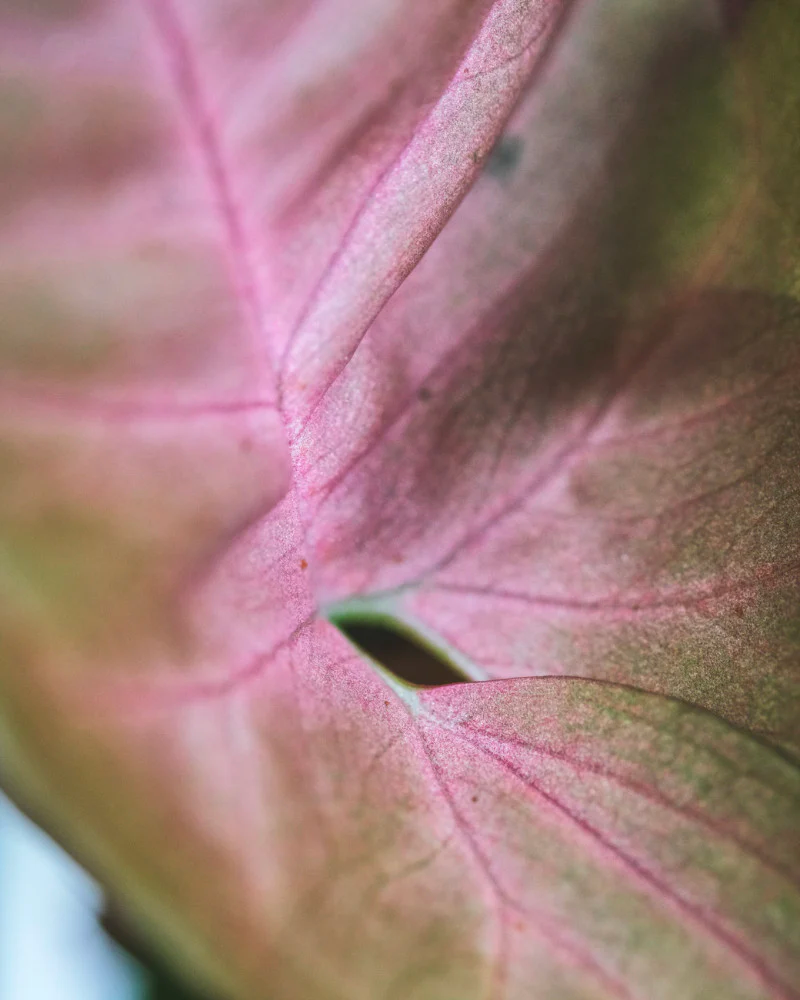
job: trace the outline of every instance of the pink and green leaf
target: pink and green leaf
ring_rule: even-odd
[[[372,3],[357,13],[346,1],[35,2],[0,4],[0,474],[0,746],[3,782],[96,871],[179,963],[235,995],[270,1000],[473,1000],[800,997],[800,744],[800,181],[800,20],[792,2],[449,0]],[[406,684],[354,646],[332,622],[385,619],[448,659],[472,683],[425,689]]]

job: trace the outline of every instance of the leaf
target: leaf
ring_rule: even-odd
[[[0,253],[0,740],[3,781],[108,883],[159,945],[197,979],[237,996],[286,1000],[798,997],[800,932],[798,717],[799,441],[798,181],[800,22],[791,0],[750,5],[674,0],[653,4],[464,0],[371,4],[356,15],[346,2],[63,2],[0,7],[3,243]],[[388,620],[477,682],[426,689],[404,683],[353,645],[332,622]]]

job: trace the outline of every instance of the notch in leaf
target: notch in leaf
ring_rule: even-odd
[[[344,615],[337,615],[331,619],[333,624],[360,650],[400,681],[417,686],[435,687],[467,682],[469,678],[465,677],[453,664],[439,655],[402,626],[386,618],[366,618]]]

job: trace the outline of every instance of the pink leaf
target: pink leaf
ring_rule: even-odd
[[[3,782],[100,876],[188,973],[245,998],[524,1000],[800,997],[798,694],[800,529],[800,184],[796,180],[800,22],[791,0],[752,5],[674,0],[642,5],[620,0],[378,0],[357,11],[346,0],[39,2],[0,7],[0,202],[4,240],[0,252],[0,732]],[[439,654],[472,683],[424,688],[406,682],[342,635],[354,621],[383,621]]]

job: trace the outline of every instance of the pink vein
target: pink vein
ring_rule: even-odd
[[[327,152],[323,160],[318,164],[311,177],[307,179],[299,190],[291,194],[290,199],[281,209],[279,219],[284,225],[289,223],[292,217],[301,209],[308,206],[322,189],[327,178],[331,177],[344,163],[348,155],[358,148],[359,144],[370,132],[389,112],[402,91],[394,85],[383,94],[372,100],[348,126]],[[285,347],[282,356],[282,363],[291,344],[291,340]],[[292,340],[300,327],[296,323],[291,336]],[[307,315],[307,307],[302,314]],[[319,287],[317,282],[315,292]]]
[[[171,0],[145,0],[157,29],[156,36],[160,39],[168,59],[177,91],[190,126],[194,133],[208,172],[209,180],[221,215],[229,251],[240,293],[250,314],[251,345],[259,385],[273,387],[269,346],[266,336],[265,310],[261,301],[252,258],[253,254],[247,236],[229,172],[226,166],[212,114],[207,104],[188,39]]]
[[[757,846],[741,838],[737,834],[694,807],[676,803],[658,791],[639,782],[628,779],[610,769],[587,762],[577,760],[565,753],[537,744],[528,743],[516,737],[485,731],[462,720],[456,724],[478,736],[486,736],[497,742],[546,758],[566,764],[582,777],[587,774],[602,778],[683,818],[695,822],[753,857],[762,865],[794,886],[800,889],[800,879],[795,872],[776,862]]]
[[[218,699],[237,690],[260,677],[267,666],[282,650],[290,646],[295,640],[316,618],[316,611],[297,625],[290,634],[265,651],[251,658],[245,666],[219,677],[187,681],[170,679],[161,681],[143,680],[128,680],[118,683],[111,682],[96,699],[101,706],[107,703],[117,714],[120,710],[125,714],[151,711],[174,707],[178,708],[201,701]]]
[[[573,812],[557,798],[544,790],[515,765],[499,754],[461,732],[452,731],[476,750],[493,759],[535,796],[544,801],[567,820],[597,843],[603,851],[618,861],[653,892],[657,898],[669,901],[689,917],[711,937],[723,945],[763,982],[776,991],[783,1000],[798,1000],[800,994],[777,977],[760,956],[753,952],[733,935],[715,922],[698,906],[683,898],[667,884],[609,840],[594,826]]]
[[[609,414],[629,385],[633,383],[668,339],[671,330],[667,330],[661,337],[653,338],[633,359],[612,385],[608,393],[572,440],[568,441],[523,489],[463,536],[448,553],[427,570],[425,577],[439,572],[453,562],[464,550],[487,535],[490,530],[521,507],[533,496],[540,492],[554,479],[573,457],[584,449],[593,432]]]
[[[378,445],[388,437],[392,430],[415,405],[419,403],[418,389],[432,381],[439,375],[449,370],[454,359],[463,349],[463,343],[457,343],[446,352],[427,374],[420,379],[418,388],[412,391],[402,400],[386,422],[359,452],[323,486],[315,491],[318,496],[321,492],[323,503],[331,495],[339,484],[352,473],[357,466],[370,455]],[[544,71],[550,54],[554,51],[556,38],[580,0],[566,0],[555,15],[556,29],[550,33],[546,50],[538,60],[531,75],[531,81]],[[310,415],[304,425],[310,421]]]
[[[601,524],[641,524],[646,522],[657,523],[680,511],[705,503],[752,481],[758,473],[763,473],[768,462],[780,454],[786,443],[788,434],[781,438],[751,467],[746,469],[730,479],[712,488],[703,490],[666,504],[652,513],[599,514],[596,510],[562,511],[550,508],[537,507],[535,513],[538,522],[571,522],[590,521]]]
[[[232,401],[218,400],[178,403],[162,400],[148,402],[126,399],[79,398],[69,393],[58,393],[47,390],[11,388],[0,383],[0,412],[10,407],[14,416],[55,416],[64,419],[114,424],[139,421],[144,422],[171,422],[276,411],[276,405],[272,400],[246,399]]]
[[[504,993],[507,974],[507,924],[503,908],[508,907],[535,922],[535,928],[547,942],[570,954],[580,967],[595,977],[620,1000],[633,1000],[625,985],[611,978],[592,956],[543,923],[542,916],[524,907],[508,896],[492,871],[491,864],[478,843],[475,833],[458,808],[441,770],[429,748],[424,735],[420,729],[420,741],[435,781],[452,815],[457,827],[475,860],[494,897],[499,939],[499,946],[492,981],[491,1000],[500,1000]]]
[[[419,576],[403,585],[403,589],[413,588],[425,582],[428,577],[446,568],[469,546],[479,540],[495,526],[545,488],[574,457],[586,449],[592,433],[602,424],[626,389],[634,382],[663,345],[667,342],[672,331],[669,327],[661,337],[653,338],[632,360],[628,367],[617,378],[604,398],[581,428],[533,477],[520,491],[457,541],[445,555]],[[326,499],[335,488],[372,450],[389,432],[415,402],[415,395],[410,395],[377,437],[348,464],[324,489]],[[455,355],[462,349],[457,345],[434,368],[427,381]]]
[[[346,229],[337,248],[319,277],[297,322],[288,339],[280,360],[279,369],[280,393],[289,356],[303,326],[320,297],[327,281],[348,248],[355,230],[368,209],[376,193],[383,183],[402,163],[420,131],[416,129],[369,186],[360,205]],[[330,390],[352,358],[363,335],[371,321],[362,323],[362,332],[355,346],[349,350],[326,385],[319,388],[317,397],[306,416],[296,437],[300,437]],[[475,75],[459,80],[458,75],[467,61],[472,50],[470,45],[445,90],[445,93],[471,81]],[[509,63],[523,58],[535,43],[541,32],[516,55],[510,59]],[[484,30],[492,12],[501,0],[494,0],[483,20],[479,34]],[[423,120],[422,125],[435,113],[439,101]],[[478,167],[476,163],[473,173],[477,173]],[[457,207],[454,203],[450,214]]]
[[[800,560],[794,560],[777,566],[763,566],[756,569],[749,577],[734,581],[726,581],[692,591],[684,590],[656,597],[634,598],[628,601],[602,599],[585,601],[544,595],[530,595],[523,592],[491,586],[474,586],[466,584],[435,583],[428,587],[430,591],[481,597],[494,597],[506,600],[517,601],[533,608],[570,611],[606,617],[611,620],[663,609],[683,609],[695,607],[706,601],[743,593],[758,585],[777,584],[787,577],[794,580],[800,568]]]
[[[670,421],[664,421],[652,426],[645,426],[628,432],[623,435],[604,438],[593,442],[595,449],[616,448],[622,445],[685,433],[686,431],[718,419],[723,414],[731,412],[735,413],[740,404],[765,395],[767,389],[779,381],[783,373],[775,372],[762,378],[747,388],[720,399],[704,408]]]
[[[540,39],[551,29],[553,22],[558,23],[560,18],[565,16],[565,8],[569,8],[574,0],[569,0],[564,4],[556,4],[556,9],[552,10],[552,4],[546,20],[535,28],[528,40],[517,50],[492,65],[456,78],[452,84],[453,88],[457,87],[465,83],[485,78],[501,69],[505,68],[520,60],[529,53]]]
[[[491,891],[494,900],[495,916],[498,943],[491,977],[490,994],[491,1000],[497,1000],[504,995],[507,976],[508,952],[507,925],[503,906],[507,905],[504,891],[498,882],[485,855],[478,844],[473,832],[459,810],[421,731],[420,740],[435,780],[446,802],[458,829],[466,843]]]
[[[551,680],[565,681],[578,680],[585,684],[624,690],[639,696],[655,697],[696,713],[700,711],[725,727],[747,738],[762,750],[766,750],[782,767],[788,766],[791,770],[793,781],[797,776],[798,762],[779,745],[773,742],[774,731],[741,726],[710,708],[676,696],[657,692],[649,692],[635,685],[601,679],[571,678],[562,676]],[[794,792],[788,793],[785,786],[768,781],[761,775],[757,775],[749,769],[745,770],[737,760],[721,751],[720,744],[715,745],[702,740],[695,739],[684,733],[681,738],[682,743],[707,754],[717,760],[725,767],[756,780],[781,797],[790,795],[793,801],[800,806],[800,799]],[[646,715],[627,707],[616,706],[615,713],[660,734],[660,728]]]

